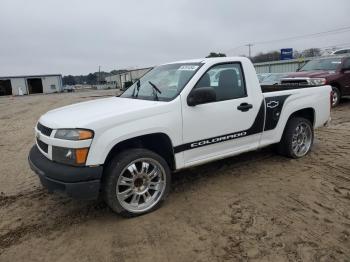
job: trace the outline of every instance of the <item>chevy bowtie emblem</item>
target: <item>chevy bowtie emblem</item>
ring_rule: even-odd
[[[274,108],[278,106],[279,104],[279,102],[277,101],[271,101],[267,103],[267,107],[270,108]]]

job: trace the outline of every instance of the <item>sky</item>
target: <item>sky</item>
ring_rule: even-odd
[[[293,40],[273,41],[291,37],[322,32],[350,26],[350,0],[327,1],[323,0],[249,0],[242,1],[234,0],[141,0],[29,0],[0,0],[0,76],[59,73],[65,75],[86,74],[97,71],[100,65],[103,72],[118,69],[146,67],[173,61],[204,57],[212,51],[225,53],[230,56],[239,55],[248,55],[247,43],[253,43],[252,54],[284,48],[291,48],[298,50],[314,47],[327,48],[332,46],[343,47],[350,47],[350,30]],[[271,41],[267,43],[259,42]]]

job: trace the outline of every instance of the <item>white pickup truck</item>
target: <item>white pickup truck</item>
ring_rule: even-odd
[[[154,68],[119,96],[84,102],[52,110],[41,116],[35,128],[36,142],[29,154],[29,165],[39,175],[42,185],[52,191],[63,191],[72,197],[88,199],[93,199],[101,195],[113,211],[125,216],[135,216],[149,212],[157,208],[168,194],[171,180],[171,172],[275,144],[278,152],[288,157],[297,158],[303,157],[310,151],[314,137],[314,128],[325,125],[330,117],[331,86],[307,87],[285,87],[281,86],[261,87],[252,63],[247,58],[237,57],[209,58],[169,63]]]

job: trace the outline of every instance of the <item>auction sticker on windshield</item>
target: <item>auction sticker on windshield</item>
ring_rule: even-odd
[[[177,70],[195,71],[199,66],[195,65],[183,65]]]

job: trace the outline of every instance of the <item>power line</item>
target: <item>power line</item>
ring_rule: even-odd
[[[350,46],[350,42],[347,43],[337,44],[326,46],[319,47],[321,48],[325,48],[340,47],[346,47]]]
[[[325,35],[334,34],[344,33],[345,32],[350,31],[350,26],[346,26],[346,27],[339,28],[331,30],[315,33],[307,34],[296,36],[271,40],[262,41],[254,42],[245,45],[241,45],[225,51],[225,53],[231,52],[237,49],[247,46],[249,47],[249,51],[251,51],[250,49],[252,45],[259,45],[277,42],[288,41],[293,40],[297,40],[307,38],[315,38],[320,37]]]
[[[349,31],[350,31],[350,26],[346,27],[335,29],[317,33],[308,34],[291,37],[278,39],[256,42],[253,44],[264,44],[274,42],[286,41],[291,40],[299,39],[304,38],[315,37],[319,37],[326,34],[343,33]]]

